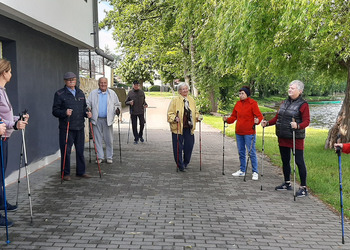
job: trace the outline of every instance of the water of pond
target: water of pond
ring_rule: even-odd
[[[320,104],[322,105],[314,104],[310,104],[310,119],[311,117],[310,127],[330,129],[334,124],[336,120],[338,114],[340,110],[342,104]]]
[[[317,128],[330,129],[334,124],[336,120],[338,114],[340,110],[342,104],[341,103],[339,104],[309,104],[310,110],[310,127]],[[265,119],[269,120],[275,116],[275,113],[269,113],[265,115]]]

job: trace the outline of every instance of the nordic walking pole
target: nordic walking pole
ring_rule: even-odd
[[[8,229],[8,224],[7,207],[6,191],[5,186],[5,169],[4,164],[3,147],[3,139],[1,136],[0,141],[1,158],[1,162],[2,180],[3,190],[4,208],[5,212],[6,230],[6,244],[8,244],[10,243]],[[4,122],[2,120],[0,117],[0,124]]]
[[[129,126],[128,130],[127,143],[128,145],[129,141],[130,127],[131,123],[130,125],[131,121],[132,110],[132,106],[130,106],[129,111],[130,115],[129,120]],[[128,102],[130,103],[132,101],[134,101],[132,100],[130,101]]]
[[[294,181],[293,189],[294,197],[294,201],[296,201],[296,189],[295,191],[296,187],[295,188],[296,184],[296,171],[295,154],[295,129],[291,129],[293,130],[293,160],[294,168],[293,172],[294,175],[293,180],[294,178],[293,183]],[[292,121],[293,122],[295,122],[295,118],[293,116]]]
[[[265,143],[264,137],[264,133],[265,127],[263,127],[262,138],[262,147],[261,162],[261,190],[263,190],[262,182],[263,176],[263,172],[264,168],[263,168],[264,152],[264,141]]]
[[[251,143],[247,158],[246,168],[244,178],[244,182],[246,182],[246,178],[248,167],[249,159],[250,161],[251,151],[253,146],[255,135],[255,133],[252,136]],[[256,125],[254,122],[253,129],[255,131],[255,127]]]
[[[146,143],[147,141],[147,119],[146,121],[147,115],[146,116],[147,110],[147,108],[144,107],[144,119],[145,127]]]
[[[225,130],[227,126],[228,126],[226,121],[224,121],[223,130],[223,154],[222,169],[222,175],[225,175],[224,163],[225,161],[225,153],[224,155],[225,149]]]
[[[120,130],[120,117],[119,119],[120,112],[119,108],[117,108],[118,124],[118,131],[119,145],[120,159],[120,163],[122,163],[122,158],[121,149],[121,145]]]
[[[89,163],[91,163],[91,137],[90,139],[91,135],[90,126],[89,128],[89,136],[88,134],[89,138]]]
[[[68,116],[67,128],[66,133],[65,147],[64,154],[63,164],[61,176],[61,185],[63,182],[64,173],[66,158],[67,148],[68,138],[69,132],[70,120],[70,116]]]
[[[130,130],[131,116],[130,114],[129,123],[128,133],[127,140],[127,145],[129,142],[129,138]]]
[[[93,129],[91,119],[89,119],[90,127],[93,139],[93,142],[95,151],[96,159],[98,166],[98,167],[100,178],[102,178],[100,164],[98,156],[97,151],[95,140],[94,133],[93,134]]]
[[[178,120],[177,122],[177,170],[176,170],[178,173],[179,169],[179,136],[180,124]],[[178,110],[176,116],[178,119],[179,115],[179,111]]]
[[[33,215],[32,204],[30,186],[29,175],[28,168],[27,153],[26,149],[25,134],[25,129],[22,129],[22,146],[24,157],[24,164],[26,173],[27,185],[29,202],[31,218],[31,226],[33,223]],[[27,112],[27,110],[25,110],[20,117],[20,119],[24,120],[23,114],[24,116]]]
[[[336,147],[336,152],[338,155],[339,174],[339,178],[340,196],[340,201],[341,213],[341,217],[342,235],[342,244],[344,244],[345,243],[344,238],[344,217],[343,200],[342,182],[342,174],[341,157],[341,147],[337,146],[339,147]],[[340,143],[340,134],[338,134],[337,142]]]
[[[202,160],[202,153],[201,138],[201,120],[199,120],[199,147],[200,151],[199,149],[200,159],[200,170],[201,172]]]
[[[19,190],[20,182],[21,182],[20,180],[21,174],[21,170],[23,159],[23,143],[22,141],[21,147],[20,160],[18,174],[18,179],[17,184],[18,182],[17,189],[16,204],[17,208],[18,206]]]

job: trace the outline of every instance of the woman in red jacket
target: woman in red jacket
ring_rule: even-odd
[[[247,86],[243,86],[239,91],[240,102],[239,100],[234,107],[234,108],[230,117],[223,117],[223,120],[230,124],[236,121],[236,126],[235,130],[236,134],[236,139],[240,162],[240,170],[232,174],[234,177],[240,176],[244,176],[246,171],[246,150],[250,151],[250,156],[252,167],[252,180],[258,180],[258,164],[255,145],[256,141],[256,136],[255,125],[260,123],[261,120],[263,120],[263,116],[259,109],[258,105],[256,101],[250,98],[250,88]]]

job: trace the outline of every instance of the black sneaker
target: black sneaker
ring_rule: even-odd
[[[307,196],[308,193],[306,188],[300,187],[298,191],[296,193],[296,197],[303,197]]]
[[[11,205],[11,204],[7,202],[7,211],[15,211],[19,208],[15,205]],[[0,210],[5,210],[5,207],[4,206],[0,206]]]
[[[144,140],[142,136],[140,139],[140,142],[144,142]]]
[[[6,227],[6,220],[4,216],[0,215],[0,228],[2,228]],[[8,220],[7,222],[7,226],[9,227],[13,226],[13,222],[12,222]]]
[[[281,191],[288,190],[292,190],[292,187],[290,183],[283,183],[282,185],[278,186],[275,187],[275,190]]]

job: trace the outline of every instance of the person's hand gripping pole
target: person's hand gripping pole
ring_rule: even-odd
[[[29,203],[29,205],[31,217],[31,225],[33,222],[33,213],[32,204],[31,193],[29,177],[28,164],[26,147],[25,134],[25,129],[26,128],[22,129],[22,147],[24,159],[24,163],[26,174],[27,184]],[[28,110],[26,108],[20,115],[20,116],[19,120],[23,121],[27,121],[25,120],[28,119],[29,115],[27,114]]]

